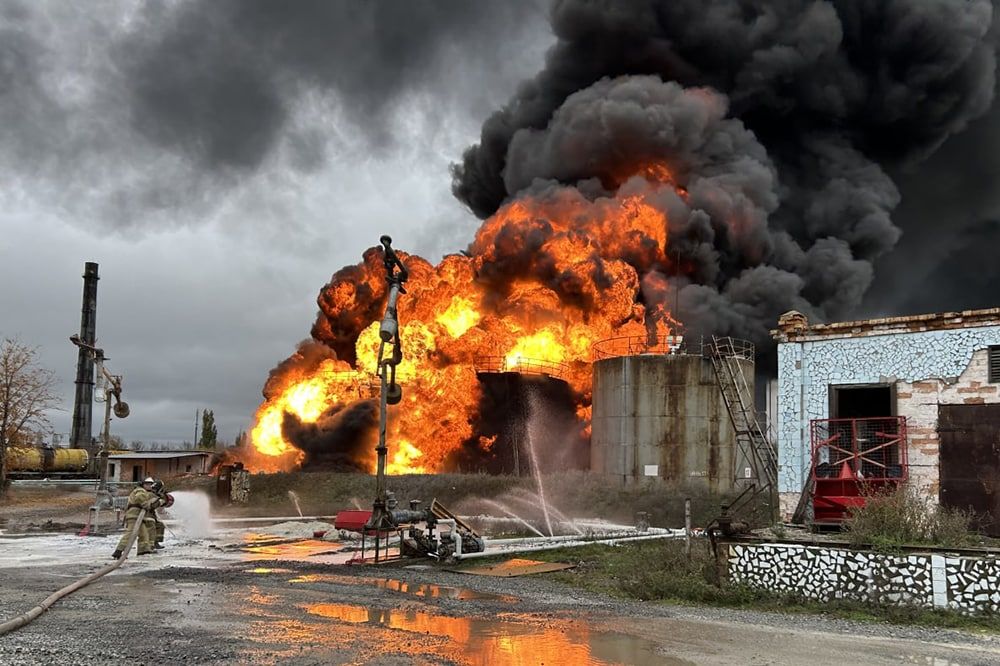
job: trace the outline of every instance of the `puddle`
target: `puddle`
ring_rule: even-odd
[[[327,583],[347,585],[369,585],[383,589],[419,597],[449,599],[464,601],[469,600],[479,600],[502,601],[508,603],[516,603],[520,600],[510,595],[502,595],[482,592],[468,588],[447,586],[431,584],[420,584],[410,583],[394,579],[388,579],[346,576],[331,574],[307,574],[290,579],[289,583]]]
[[[244,569],[243,572],[245,573],[262,574],[260,575],[269,574],[284,574],[293,573],[291,569],[260,567],[254,567],[256,568]]]
[[[525,664],[545,664],[549,666],[603,666],[616,664],[649,665],[680,665],[693,663],[657,654],[654,643],[644,639],[622,634],[593,631],[587,624],[579,622],[555,621],[542,624],[536,621],[518,621],[507,618],[492,620],[444,616],[415,611],[367,608],[362,606],[320,603],[303,607],[307,613],[349,624],[370,626],[446,640],[449,644],[438,649],[441,656],[475,665],[518,666]],[[404,649],[411,642],[401,640],[394,643],[395,649]],[[425,653],[429,646],[421,645],[418,649]]]
[[[339,552],[344,548],[343,544],[329,542],[318,540],[309,539],[290,541],[285,540],[256,542],[260,545],[254,545],[253,540],[239,549],[244,553],[243,559],[247,561],[280,559],[278,560],[304,561],[333,564],[344,563],[354,554]]]

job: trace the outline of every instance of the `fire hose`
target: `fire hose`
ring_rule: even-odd
[[[58,590],[32,609],[0,625],[0,636],[22,627],[28,624],[39,616],[58,600],[86,586],[121,566],[125,561],[132,546],[136,539],[147,510],[142,509],[139,514],[132,530],[128,535],[127,544],[122,550],[122,555],[111,564],[77,581]]]

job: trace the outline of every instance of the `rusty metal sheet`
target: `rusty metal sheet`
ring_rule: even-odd
[[[942,506],[974,511],[980,518],[976,523],[979,529],[989,536],[1000,536],[1000,405],[996,404],[939,405],[939,433],[940,483],[939,500]]]
[[[544,562],[517,558],[491,565],[466,569],[455,569],[451,571],[476,575],[503,577],[510,577],[551,572],[574,568],[575,564]]]

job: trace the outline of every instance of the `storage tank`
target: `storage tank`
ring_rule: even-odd
[[[646,345],[644,341],[618,338],[594,345],[591,471],[626,481],[653,478],[722,493],[734,489],[737,477],[746,477],[746,462],[739,453],[735,430],[724,400],[708,345],[675,342]],[[727,359],[751,387],[749,399],[752,410],[754,369],[752,345],[745,343],[742,356]]]
[[[482,355],[473,359],[480,390],[478,410],[471,424],[474,435],[449,457],[447,468],[454,471],[531,476],[536,472],[547,473],[572,469],[586,470],[589,465],[588,440],[585,425],[576,417],[574,391],[564,377],[570,370],[566,364],[520,357],[512,361],[501,356]]]

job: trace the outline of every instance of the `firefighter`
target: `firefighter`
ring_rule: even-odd
[[[159,518],[156,509],[152,509],[147,515],[152,515],[155,529],[154,548],[158,550],[165,548],[162,544],[165,534],[165,525]],[[151,491],[158,496],[163,502],[162,506],[169,506],[168,501],[168,496],[164,488],[163,480],[155,480]]]
[[[113,554],[113,558],[117,559],[121,557],[127,544],[128,537],[135,525],[141,509],[145,509],[147,512],[139,527],[137,545],[138,555],[146,555],[154,552],[155,542],[155,523],[151,513],[155,512],[156,508],[165,502],[153,492],[154,481],[153,477],[148,477],[128,495],[125,532]]]

